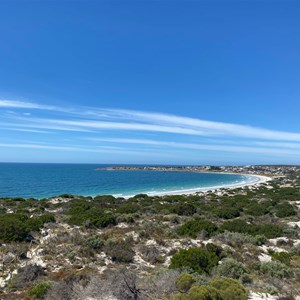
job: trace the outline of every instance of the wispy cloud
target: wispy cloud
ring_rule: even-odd
[[[109,147],[105,146],[104,147],[98,146],[93,148],[89,147],[85,148],[80,146],[75,145],[69,146],[58,146],[41,144],[25,143],[0,143],[0,148],[2,147],[15,149],[18,148],[28,149],[45,150],[54,150],[72,152],[76,152],[99,153],[112,153],[119,154],[142,155],[149,155],[154,156],[157,154],[155,153],[144,151],[137,151],[129,149],[125,149],[113,147]]]
[[[48,110],[59,111],[60,109],[59,107],[51,106],[47,105],[39,104],[32,102],[21,101],[13,100],[0,100],[0,107],[11,108],[33,109]]]
[[[50,132],[60,136],[65,136],[64,140],[52,140],[52,144],[60,141],[61,145],[21,144],[0,144],[0,147],[17,147],[41,149],[89,152],[108,152],[118,154],[128,151],[132,154],[140,152],[129,149],[128,145],[145,146],[149,147],[149,155],[155,153],[159,154],[162,149],[170,149],[183,151],[187,149],[192,150],[196,153],[206,151],[211,151],[239,153],[250,153],[291,156],[300,158],[300,133],[283,131],[258,127],[249,125],[218,122],[162,113],[117,109],[112,109],[85,107],[67,107],[41,104],[32,102],[8,100],[0,100],[0,114],[1,120],[0,124],[1,134],[5,131],[15,131],[33,133],[43,133]],[[68,140],[81,141],[84,136],[90,147],[72,146]],[[104,149],[105,144],[118,143],[119,149]],[[148,135],[153,133],[154,139],[144,139]],[[87,138],[88,134],[93,134],[93,137]]]
[[[2,131],[3,130],[15,131],[24,132],[39,133],[44,134],[46,133],[47,134],[51,133],[51,131],[42,130],[34,129],[23,128],[13,127],[1,127]]]
[[[286,155],[294,155],[299,156],[299,150],[295,150],[276,148],[254,147],[240,146],[215,145],[203,144],[184,143],[174,142],[167,142],[154,140],[136,139],[112,138],[87,138],[87,140],[98,142],[103,142],[123,144],[130,144],[145,145],[160,146],[185,149],[202,150],[216,151],[227,152],[260,153],[267,153],[281,155],[285,154]]]
[[[193,130],[199,134],[208,136],[221,135],[238,137],[275,140],[287,140],[300,141],[300,134],[282,131],[265,129],[251,126],[235,124],[220,122],[216,122],[198,119],[165,114],[144,112],[125,110],[109,110],[113,115],[119,117],[120,119],[137,120],[145,122],[149,122],[163,126],[176,126],[182,128]]]
[[[246,125],[210,121],[199,119],[166,114],[135,111],[130,110],[91,108],[83,107],[70,109],[65,107],[52,106],[28,102],[4,100],[0,100],[0,107],[36,109],[54,112],[63,112],[68,115],[68,120],[64,119],[50,118],[34,118],[29,116],[26,120],[25,126],[37,127],[42,125],[45,129],[45,124],[52,124],[61,125],[53,128],[59,130],[69,130],[80,131],[89,129],[92,130],[116,130],[139,131],[148,131],[190,135],[230,137],[258,139],[280,141],[295,141],[300,142],[300,133],[281,131],[262,128]],[[88,115],[91,118],[87,119]],[[76,116],[81,118],[75,118]]]

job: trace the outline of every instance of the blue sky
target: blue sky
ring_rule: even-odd
[[[300,164],[300,17],[300,1],[145,1],[0,1],[0,162],[45,162],[191,164],[262,164],[281,163]]]

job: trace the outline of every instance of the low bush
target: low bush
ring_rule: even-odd
[[[276,206],[276,216],[280,218],[283,218],[295,215],[297,214],[293,206],[287,202],[285,202]]]
[[[29,218],[26,222],[26,225],[29,231],[37,231],[41,228],[42,228],[45,223],[53,223],[55,222],[55,218],[53,214],[46,214],[36,217]]]
[[[178,204],[170,206],[172,207],[171,212],[176,214],[179,215],[187,216],[191,216],[197,212],[197,209],[193,204],[189,203],[180,203]]]
[[[116,222],[119,223],[127,223],[131,224],[135,223],[135,220],[140,217],[139,216],[138,214],[122,214],[118,216],[117,217]]]
[[[219,260],[217,255],[213,252],[210,252],[205,249],[201,248],[191,248],[186,250],[182,249],[172,256],[170,266],[171,269],[182,269],[186,268],[190,269],[195,272],[200,273],[209,273],[214,266],[216,266]]]
[[[165,260],[164,259],[161,255],[158,249],[154,246],[144,246],[144,245],[140,247],[140,251],[143,259],[151,264],[161,263]]]
[[[246,233],[243,233],[226,231],[224,232],[219,234],[215,236],[215,238],[226,243],[227,244],[233,246],[240,246],[244,244],[246,244],[261,245],[265,243],[267,239],[262,235],[259,235],[253,236]]]
[[[101,228],[106,227],[110,225],[117,225],[116,220],[115,216],[114,216],[110,214],[102,214],[104,215],[93,216],[90,221],[92,225],[98,228]]]
[[[97,195],[99,196],[95,196],[93,199],[94,201],[99,202],[105,203],[110,202],[108,203],[113,203],[117,200],[116,199],[114,196],[110,195]]]
[[[262,235],[269,239],[272,238],[280,237],[283,233],[283,228],[280,226],[275,224],[269,223],[254,224],[250,224],[246,222],[243,220],[238,219],[238,220],[229,221],[225,222],[221,225],[220,230],[222,232],[226,231],[244,233],[249,234],[253,236],[260,235]]]
[[[300,256],[300,243],[298,243],[298,244],[294,246],[290,249],[290,253],[293,255],[295,255]]]
[[[244,208],[245,214],[253,216],[262,216],[268,214],[270,211],[270,207],[272,207],[270,201],[262,202],[259,203],[253,200]]]
[[[177,300],[223,300],[219,291],[213,287],[209,286],[200,286],[194,285],[196,286],[192,286],[188,293],[180,293],[176,295],[174,299]]]
[[[139,206],[136,204],[127,203],[122,205],[117,208],[116,212],[122,214],[131,214],[135,213],[139,211]]]
[[[104,245],[104,241],[101,237],[97,236],[93,236],[89,238],[88,238],[86,242],[88,246],[89,247],[95,250],[100,250]]]
[[[37,284],[28,290],[28,295],[33,297],[37,299],[43,299],[52,285],[52,282],[46,281],[47,282],[42,282]]]
[[[94,227],[101,228],[106,227],[110,225],[116,225],[116,219],[114,215],[108,214],[100,213],[96,211],[90,211],[86,212],[79,213],[72,214],[72,215],[68,222],[71,225],[83,225],[87,227]]]
[[[215,279],[208,285],[214,288],[220,293],[221,297],[222,300],[247,300],[247,293],[245,289],[241,283],[237,280],[229,278],[222,278],[218,279]]]
[[[196,281],[196,278],[192,275],[188,273],[181,273],[176,282],[176,285],[181,292],[187,292],[192,286]]]
[[[194,285],[186,292],[182,292],[175,295],[175,300],[247,300],[247,293],[245,289],[242,284],[238,281],[230,278],[219,278],[221,279],[216,279],[211,282],[207,285]]]
[[[216,268],[216,274],[221,277],[227,277],[235,279],[241,279],[243,275],[248,273],[248,272],[246,268],[242,263],[235,260],[236,259],[228,258],[227,258],[223,260],[222,259],[221,264],[219,264]]]
[[[282,263],[277,261],[272,261],[268,262],[265,262],[261,264],[259,270],[261,274],[268,275],[272,277],[283,279],[281,278],[289,278],[292,274],[291,270],[289,267]]]
[[[272,254],[272,260],[281,262],[282,263],[288,266],[290,266],[290,264],[292,256],[290,253],[284,252],[276,252]]]
[[[219,246],[213,243],[207,243],[205,246],[205,247],[207,251],[215,253],[217,255],[219,259],[222,258],[223,254],[223,250],[222,247]]]
[[[133,261],[133,256],[134,258],[135,253],[132,247],[132,240],[130,239],[123,240],[123,239],[117,240],[119,239],[110,239],[106,241],[104,248],[105,253],[109,256],[110,256],[113,261],[124,263],[129,263]]]
[[[12,280],[11,285],[16,288],[24,288],[41,276],[45,274],[44,270],[41,266],[34,264],[35,265],[30,264],[26,266],[19,269],[18,268],[18,273],[14,276]]]
[[[19,241],[23,241],[28,235],[30,231],[27,225],[26,226],[26,221],[27,217],[22,215],[16,214],[5,214],[7,215],[0,216],[0,241],[5,242]]]
[[[239,208],[226,206],[224,207],[220,207],[220,208],[215,210],[215,215],[220,218],[227,219],[232,219],[240,216],[240,212]]]
[[[181,226],[179,227],[177,231],[179,235],[186,235],[191,237],[196,238],[199,233],[204,232],[209,236],[211,236],[216,232],[218,228],[216,225],[209,221],[203,219],[197,218],[188,221]]]

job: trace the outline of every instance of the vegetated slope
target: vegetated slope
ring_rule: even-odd
[[[0,199],[0,272],[1,299],[229,299],[247,299],[251,293],[257,292],[284,296],[291,300],[299,294],[300,258],[299,228],[300,184],[298,168],[292,170],[282,166],[282,171],[287,177],[276,177],[269,183],[258,186],[190,195],[180,195],[157,197],[151,197],[141,194],[129,199],[117,198],[110,196],[84,197],[69,195],[62,195],[55,198],[39,200],[31,199]]]

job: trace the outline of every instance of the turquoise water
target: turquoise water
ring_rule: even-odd
[[[231,174],[202,173],[180,172],[133,171],[119,171],[95,170],[109,165],[73,164],[38,164],[0,163],[0,197],[7,197],[42,198],[49,197],[66,193],[87,196],[91,196],[109,194],[126,197],[141,193],[146,193],[152,195],[168,193],[181,193],[230,185],[236,185],[257,180],[255,177]]]

